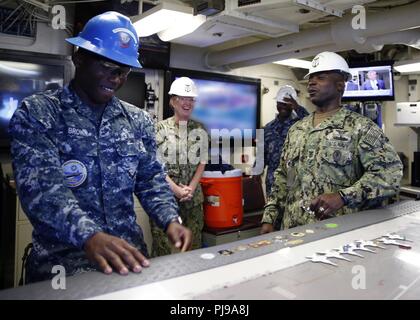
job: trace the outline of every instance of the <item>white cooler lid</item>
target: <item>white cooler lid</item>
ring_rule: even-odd
[[[242,176],[242,170],[240,169],[233,169],[235,170],[231,170],[225,171],[224,175],[221,171],[204,171],[203,175],[201,176],[204,178],[220,178],[237,177]]]

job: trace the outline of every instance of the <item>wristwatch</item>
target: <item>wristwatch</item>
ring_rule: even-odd
[[[182,220],[180,216],[172,218],[166,226],[164,230],[166,232],[168,228],[171,223],[176,222],[182,225]]]
[[[168,225],[173,222],[176,222],[182,225],[182,220],[180,216],[177,217],[173,218],[172,218],[169,223]]]

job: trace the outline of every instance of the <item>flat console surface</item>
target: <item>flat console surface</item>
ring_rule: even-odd
[[[66,278],[66,290],[53,290],[50,280],[0,292],[0,299],[221,299],[406,299],[420,299],[420,202],[405,201],[381,209],[371,210],[334,218],[307,225],[203,249],[152,259],[150,267],[143,270],[141,274],[117,275],[105,275],[99,272],[89,272]],[[326,256],[337,251],[332,250],[344,246],[345,252],[339,258]],[[358,240],[372,241],[373,246],[358,245]],[[327,263],[311,261],[308,257],[326,259]],[[404,239],[390,239],[399,235]],[[348,249],[358,255],[350,255]]]

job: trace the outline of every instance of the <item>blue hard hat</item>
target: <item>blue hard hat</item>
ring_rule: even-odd
[[[91,18],[84,27],[77,37],[68,38],[65,40],[74,45],[119,63],[137,68],[143,68],[138,60],[138,54],[139,40],[135,29],[129,18],[117,12],[109,11]]]

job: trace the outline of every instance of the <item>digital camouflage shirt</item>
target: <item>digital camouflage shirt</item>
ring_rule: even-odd
[[[343,108],[315,128],[313,128],[313,114],[298,122],[290,128],[282,153],[280,164],[274,174],[275,180],[271,194],[265,207],[262,223],[273,223],[279,213],[283,215],[282,227],[289,228],[315,222],[315,218],[304,211],[301,206],[309,206],[310,202],[319,195],[341,191],[346,205],[335,214],[340,215],[381,205],[385,199],[395,194],[398,189],[402,175],[402,164],[395,150],[378,126],[369,119]]]
[[[288,131],[293,124],[302,119],[309,114],[304,107],[299,106],[295,112],[296,114],[292,113],[288,119],[281,121],[278,116],[264,127],[264,166],[267,166],[266,182],[266,191],[267,195],[270,194],[272,185],[274,181],[274,172],[278,167],[282,150]]]
[[[36,94],[25,99],[12,117],[9,128],[12,139],[11,149],[17,189],[22,206],[33,226],[33,248],[27,264],[27,270],[32,280],[38,281],[51,277],[51,268],[55,265],[65,266],[67,276],[92,267],[87,260],[83,247],[88,238],[100,231],[123,238],[147,255],[142,231],[137,223],[133,203],[133,193],[138,197],[144,209],[160,228],[165,228],[177,215],[177,205],[165,177],[162,165],[157,161],[155,136],[153,122],[147,113],[114,97],[106,106],[101,122],[97,124],[97,115],[76,94],[69,86],[63,89]]]
[[[186,122],[181,122],[177,125],[173,116],[169,118],[161,121],[157,125],[156,139],[158,147],[160,160],[164,163],[169,177],[177,184],[189,185],[196,172],[199,163],[207,163],[208,147],[208,136],[202,124],[191,119]],[[191,208],[203,203],[203,196],[201,186],[202,185],[198,184],[191,201],[187,201],[179,204],[181,208]]]

